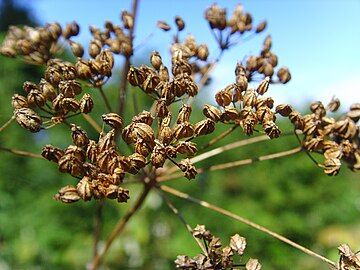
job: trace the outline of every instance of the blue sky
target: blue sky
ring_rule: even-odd
[[[280,65],[285,65],[290,68],[293,80],[287,85],[272,86],[270,95],[275,97],[277,102],[289,102],[300,107],[303,101],[320,100],[326,102],[334,95],[338,97],[343,101],[344,109],[354,102],[360,102],[360,14],[360,0],[312,0],[293,0],[289,1],[281,0],[261,0],[253,1],[247,0],[239,2],[254,16],[255,23],[264,19],[268,20],[268,27],[265,33],[241,46],[226,52],[222,62],[216,69],[214,73],[214,83],[211,87],[214,91],[223,87],[234,80],[233,72],[236,62],[242,60],[245,55],[257,54],[261,48],[261,43],[267,34],[271,34],[273,41],[273,51],[278,55]],[[203,11],[215,1],[211,0],[180,1],[140,0],[139,19],[137,24],[135,45],[141,43],[150,33],[154,34],[145,47],[139,51],[145,54],[154,49],[158,50],[163,55],[168,54],[169,43],[171,39],[171,35],[155,29],[156,21],[160,19],[172,23],[175,15],[181,15],[187,23],[184,34],[190,33],[194,35],[199,43],[206,43],[211,44],[210,51],[216,57],[216,48],[206,22],[203,18]],[[83,43],[91,39],[87,29],[88,24],[102,27],[105,20],[119,22],[119,15],[122,9],[130,9],[131,1],[127,0],[107,0],[101,1],[87,0],[35,0],[29,1],[21,0],[22,5],[30,5],[35,16],[42,22],[58,21],[62,24],[76,19],[82,27],[82,32],[78,39]],[[231,11],[239,1],[227,0],[216,2]]]

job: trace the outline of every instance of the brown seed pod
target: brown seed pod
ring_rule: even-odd
[[[218,122],[220,119],[221,115],[221,111],[215,107],[211,105],[206,104],[205,106],[204,104],[203,113],[204,115],[209,118],[215,122]]]
[[[132,14],[127,11],[122,11],[121,15],[121,19],[125,28],[128,29],[132,29],[134,24],[134,20]]]
[[[174,137],[174,133],[171,128],[167,126],[164,126],[160,129],[158,137],[159,141],[160,141],[165,145],[169,145],[172,141]]]
[[[150,112],[143,110],[145,111],[143,111],[132,118],[132,122],[134,123],[138,123],[138,122],[147,124],[147,125],[151,126],[153,122],[154,118],[152,116]]]
[[[307,139],[303,141],[303,145],[305,149],[309,151],[313,151],[320,150],[323,146],[322,142],[324,141],[323,137],[319,136],[318,137],[312,138]]]
[[[86,155],[89,160],[93,163],[96,163],[97,158],[98,154],[98,147],[96,142],[92,140],[89,140],[89,143],[87,144]]]
[[[209,55],[209,51],[207,45],[205,44],[200,44],[197,48],[197,56],[200,60],[205,61],[206,61]]]
[[[18,94],[14,94],[12,97],[12,101],[11,103],[13,108],[15,109],[28,108],[29,106],[27,100],[24,96]]]
[[[44,79],[42,78],[39,84],[40,91],[41,91],[43,96],[44,96],[46,100],[51,101],[55,99],[57,95],[57,93],[54,87],[48,82]]]
[[[281,83],[286,84],[289,80],[290,82],[291,76],[291,75],[288,69],[289,68],[283,67],[279,69],[277,73],[278,78]]]
[[[147,143],[151,146],[154,142],[155,138],[153,129],[148,125],[144,123],[134,123],[133,126],[132,136],[137,139],[142,139]]]
[[[319,117],[324,117],[326,115],[326,111],[324,105],[323,106],[322,102],[319,101],[311,103],[310,108],[310,110],[314,113]]]
[[[92,186],[90,182],[91,181],[89,177],[84,176],[78,183],[76,187],[78,195],[85,201],[87,201],[91,200],[92,196]]]
[[[69,39],[70,37],[75,36],[79,34],[80,28],[78,24],[74,21],[72,22],[67,24],[62,34],[65,39]],[[58,32],[58,29],[57,30]]]
[[[158,21],[157,23],[157,27],[165,31],[167,31],[171,30],[171,29],[170,25],[163,21]]]
[[[42,150],[41,155],[46,159],[53,162],[58,163],[59,159],[64,155],[64,151],[62,149],[55,147],[51,145],[45,145]]]
[[[126,201],[130,198],[129,194],[129,190],[127,189],[123,189],[125,188],[118,187],[117,196],[117,201],[120,202],[128,202]]]
[[[162,59],[159,53],[160,52],[154,51],[151,54],[150,58],[150,62],[153,67],[157,70],[159,70],[162,65]]]
[[[182,31],[185,27],[185,23],[183,19],[179,16],[176,16],[175,19],[175,23],[177,27],[178,31]]]
[[[124,128],[123,127],[122,133],[122,137],[125,142],[130,145],[131,144],[135,142],[136,141],[135,137],[133,133],[134,124],[131,124],[129,125]]]
[[[20,109],[16,109],[14,112],[15,119],[20,126],[34,133],[40,131],[42,123],[42,121],[39,115],[32,110],[28,108],[22,108]]]
[[[69,39],[69,43],[73,54],[77,57],[82,57],[84,53],[84,51],[83,47],[80,43],[74,42],[70,40]]]
[[[147,157],[150,153],[152,151],[152,147],[143,140],[141,139],[140,139],[136,141],[134,145],[134,151],[139,154],[145,157]]]
[[[176,123],[179,124],[183,122],[187,122],[189,121],[192,110],[191,106],[186,104],[183,104],[180,109],[178,115]]]
[[[64,111],[69,111],[76,112],[80,109],[80,105],[78,101],[76,99],[72,98],[63,98],[61,102],[61,106]]]
[[[30,91],[27,96],[27,101],[30,107],[43,107],[45,104],[45,98],[42,94],[40,90],[38,90],[34,89]]]
[[[232,101],[232,95],[231,93],[227,91],[222,90],[218,92],[217,92],[215,96],[216,101],[220,106],[224,107],[229,106]]]
[[[267,26],[267,22],[266,21],[262,21],[264,22],[259,23],[256,28],[255,32],[258,33],[260,33],[265,30],[266,26]]]
[[[79,78],[86,79],[91,79],[92,77],[92,70],[90,62],[82,59],[78,59],[75,65],[76,70],[79,77]]]
[[[84,147],[88,145],[89,143],[89,139],[86,132],[78,126],[71,124],[71,130],[72,134],[71,134],[74,144],[79,147]]]
[[[123,121],[121,116],[116,113],[109,113],[107,114],[103,114],[102,116],[102,120],[108,125],[114,129],[117,130],[121,129],[122,125],[123,125]]]
[[[74,80],[63,80],[65,81],[60,81],[59,85],[59,89],[62,94],[66,97],[68,98],[72,98],[78,95],[82,92],[82,89],[80,83]]]
[[[192,124],[188,122],[183,122],[179,124],[177,124],[174,128],[174,134],[175,138],[179,140],[181,139],[190,137],[194,135],[194,128]]]
[[[102,44],[100,40],[96,39],[95,39],[91,41],[90,40],[88,51],[89,51],[89,55],[93,58],[94,58],[98,55],[100,54],[102,48]]]
[[[131,167],[135,168],[138,171],[146,165],[146,161],[145,157],[140,154],[136,153],[135,153],[131,155],[130,154],[129,158],[131,162]]]
[[[267,91],[269,87],[270,79],[270,77],[266,77],[259,85],[257,89],[256,90],[257,93],[261,95],[265,94]]]
[[[79,196],[76,188],[72,186],[68,185],[59,190],[59,191],[54,197],[54,199],[60,201],[64,203],[72,203],[77,201],[80,200],[80,196]]]
[[[177,153],[184,154],[185,154],[189,156],[194,156],[196,154],[197,150],[196,144],[192,142],[181,141],[176,145],[176,149]]]
[[[280,136],[281,132],[277,125],[272,121],[267,121],[263,124],[263,128],[265,132],[269,137],[271,139],[276,138]]]
[[[326,109],[330,111],[331,112],[336,112],[340,106],[340,100],[337,98],[333,97],[329,103],[326,107]]]
[[[81,99],[79,104],[80,110],[81,112],[86,114],[90,113],[94,105],[93,101],[91,97],[88,93],[85,93]]]
[[[226,107],[224,110],[224,111],[221,116],[221,122],[226,122],[235,120],[239,118],[239,113],[236,108],[232,107]]]
[[[156,113],[157,117],[162,118],[166,117],[167,116],[169,112],[167,104],[166,99],[162,98],[156,101]]]
[[[326,159],[323,165],[324,167],[324,171],[327,175],[332,176],[333,176],[337,175],[340,170],[341,166],[341,163],[339,159],[335,158],[330,158],[332,159]]]
[[[286,104],[281,104],[276,107],[275,112],[280,114],[281,116],[288,117],[293,111],[292,107],[290,105]]]
[[[58,163],[59,167],[59,171],[65,173],[65,172],[70,174],[75,177],[83,174],[84,172],[83,163],[79,159],[74,156],[65,154],[65,155],[61,157]]]
[[[197,173],[195,166],[191,163],[189,159],[183,159],[179,164],[179,168],[184,172],[184,176],[189,180],[194,179]]]
[[[166,149],[164,146],[160,145],[156,145],[154,148],[150,158],[152,165],[156,168],[162,167],[164,165],[166,158]]]
[[[295,128],[300,130],[304,130],[305,124],[304,118],[301,116],[299,112],[293,111],[288,115],[288,116],[292,123],[294,124]]]
[[[131,85],[135,86],[139,86],[142,85],[145,80],[144,73],[139,69],[135,67],[130,67],[127,77],[127,79]]]
[[[214,132],[215,128],[215,123],[213,120],[209,119],[205,119],[195,124],[194,131],[195,135],[197,136],[206,135],[211,133]]]
[[[257,100],[256,93],[253,89],[250,89],[246,90],[243,96],[243,105],[246,106],[252,107],[255,106]]]

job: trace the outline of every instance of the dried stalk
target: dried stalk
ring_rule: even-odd
[[[227,169],[251,164],[260,161],[269,160],[291,155],[298,153],[302,151],[302,147],[297,147],[289,150],[263,156],[241,160],[210,166],[205,168],[201,168],[197,169],[197,173],[202,173],[206,171],[213,171]],[[158,177],[156,181],[161,182],[172,180],[183,176],[183,173],[174,173],[176,174],[162,176]]]
[[[90,115],[82,113],[82,115],[87,122],[98,132],[101,133],[102,129],[100,126]]]
[[[163,186],[158,187],[163,191],[173,195],[180,198],[187,200],[204,207],[210,209],[223,215],[231,218],[249,226],[273,237],[297,249],[311,256],[321,260],[326,263],[333,267],[336,267],[336,263],[325,257],[305,247],[300,245],[285,237],[277,233],[272,231],[269,229],[240,216],[233,213],[217,206],[190,196],[190,195],[179,191],[170,187],[162,185]]]
[[[233,132],[238,126],[239,125],[234,125],[234,126],[222,133],[218,136],[209,141],[208,143],[203,146],[200,150],[203,150],[211,146],[217,142]]]
[[[109,102],[109,101],[106,96],[102,88],[103,87],[100,87],[98,88],[102,97],[102,98],[104,101],[106,107],[109,112],[113,112],[113,111]]]
[[[122,75],[120,83],[119,97],[118,108],[118,114],[122,116],[124,112],[125,101],[127,85],[127,75],[129,71],[130,67],[130,60],[131,56],[126,56],[124,64],[122,70]],[[134,32],[136,21],[138,5],[139,0],[133,0],[132,5],[133,26],[129,31],[129,35],[131,43],[132,44],[133,44],[134,36]]]
[[[17,155],[27,157],[38,158],[43,159],[43,157],[41,155],[29,152],[16,149],[8,148],[0,146],[0,150],[4,151]]]
[[[183,216],[179,211],[163,193],[164,192],[159,192],[159,193],[167,205],[180,220],[185,226],[188,231],[195,240],[201,249],[204,254],[207,254],[207,251],[202,242],[197,238],[193,236],[192,231],[193,231],[191,227],[186,221]]]
[[[105,245],[102,251],[95,256],[92,262],[90,270],[96,270],[109,249],[113,242],[116,238],[123,230],[131,218],[140,208],[144,202],[152,186],[150,185],[146,185],[143,191],[132,208],[128,210],[128,211],[118,222],[115,226],[110,235],[106,241]]]
[[[0,132],[1,132],[7,128],[13,121],[15,118],[15,116],[12,116],[9,120],[0,127]]]

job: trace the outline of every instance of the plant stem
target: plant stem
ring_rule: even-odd
[[[130,60],[131,56],[126,56],[124,64],[122,70],[122,75],[120,83],[118,109],[118,113],[121,117],[122,116],[124,112],[125,101],[127,85],[127,75],[129,71],[130,67]],[[137,14],[138,4],[139,0],[133,0],[132,5],[133,25],[133,26],[129,31],[129,35],[130,41],[133,47],[134,36],[134,32]]]
[[[167,205],[180,220],[185,226],[188,231],[195,240],[201,249],[204,254],[207,254],[207,251],[203,244],[198,238],[194,237],[192,233],[193,229],[191,227],[186,221],[183,216],[179,211],[171,202],[165,195],[163,192],[159,192],[159,193]]]
[[[98,88],[102,97],[102,98],[104,101],[106,107],[109,112],[113,112],[113,111],[109,102],[109,101],[106,96],[101,86]]]
[[[41,155],[29,152],[16,149],[8,148],[0,146],[0,150],[12,153],[16,155],[27,157],[38,158],[43,159],[43,157]]]
[[[9,120],[0,127],[0,132],[1,132],[7,128],[13,121],[15,118],[15,116],[12,116]]]
[[[82,115],[87,122],[98,132],[101,133],[102,129],[96,121],[88,114],[86,114],[82,113]]]
[[[211,140],[206,144],[203,146],[202,146],[201,150],[203,150],[211,146],[217,142],[233,132],[238,126],[239,125],[234,125],[234,126],[227,130]]]
[[[150,185],[145,185],[143,192],[141,194],[134,205],[128,211],[118,222],[110,234],[110,235],[106,241],[105,245],[103,250],[96,255],[92,262],[91,270],[96,270],[109,249],[113,242],[116,238],[123,230],[131,218],[140,208],[144,202],[152,186]]]
[[[217,206],[190,196],[187,194],[167,186],[162,185],[159,188],[164,191],[177,197],[187,200],[204,207],[210,209],[223,215],[231,218],[247,225],[253,228],[271,236],[299,250],[311,256],[319,259],[325,262],[334,267],[336,267],[336,263],[321,255],[307,248],[300,245],[300,244],[296,243],[289,239],[277,233],[272,231],[269,229],[240,216],[233,213]]]
[[[262,156],[254,158],[252,158],[225,163],[211,166],[197,169],[197,173],[202,173],[206,171],[213,171],[227,169],[251,164],[256,162],[261,161],[269,160],[278,158],[291,155],[298,153],[302,151],[302,147],[297,147],[289,150],[276,153]],[[161,182],[172,180],[183,176],[183,173],[174,173],[176,174],[162,176],[158,177],[156,181]]]

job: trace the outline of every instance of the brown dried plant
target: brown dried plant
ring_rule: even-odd
[[[38,82],[25,82],[23,86],[26,96],[14,93],[11,103],[14,113],[10,120],[1,127],[1,132],[14,120],[23,128],[33,133],[49,129],[61,124],[68,125],[73,144],[62,149],[52,145],[45,145],[40,156],[57,164],[60,172],[69,174],[77,180],[77,184],[62,187],[53,198],[64,203],[94,200],[113,199],[126,204],[132,195],[125,186],[129,173],[137,177],[132,183],[143,184],[144,189],[131,208],[119,221],[106,241],[105,247],[100,251],[96,247],[90,269],[97,269],[115,238],[120,235],[127,223],[142,205],[150,191],[157,190],[169,207],[181,220],[200,246],[202,253],[193,258],[181,255],[174,261],[177,269],[261,269],[260,263],[254,259],[238,264],[234,257],[236,253],[240,260],[246,245],[245,239],[237,234],[231,237],[229,245],[223,247],[219,239],[206,230],[204,225],[199,225],[192,229],[167,197],[167,193],[195,203],[246,224],[325,262],[331,267],[338,269],[360,269],[359,257],[346,245],[339,246],[340,260],[338,264],[268,229],[219,207],[164,185],[166,181],[179,178],[196,179],[197,174],[210,171],[227,169],[304,152],[328,175],[337,175],[344,161],[354,172],[360,169],[359,129],[360,109],[359,103],[354,104],[346,114],[337,119],[326,115],[339,109],[340,101],[334,98],[326,107],[320,101],[310,104],[311,113],[303,116],[287,104],[279,104],[268,94],[272,83],[286,84],[292,77],[287,67],[278,67],[278,56],[271,51],[272,41],[270,36],[266,37],[259,55],[250,56],[236,65],[233,83],[218,91],[214,96],[217,106],[206,104],[203,108],[204,119],[197,122],[191,121],[192,103],[204,86],[208,84],[211,72],[227,50],[261,33],[266,27],[265,20],[254,27],[253,16],[246,12],[240,4],[229,17],[226,10],[215,4],[205,10],[205,17],[220,51],[218,57],[211,56],[207,44],[198,44],[192,35],[182,38],[181,33],[186,24],[180,16],[174,17],[175,31],[170,49],[171,61],[170,66],[163,63],[161,54],[155,51],[150,54],[150,65],[131,66],[132,56],[136,52],[133,40],[138,2],[134,0],[132,10],[121,12],[121,25],[106,21],[103,29],[91,26],[92,39],[88,45],[89,60],[84,58],[84,47],[71,39],[79,34],[80,28],[76,22],[72,22],[63,27],[57,23],[48,24],[43,27],[10,27],[0,51],[5,57],[19,57],[32,64],[46,66],[43,78]],[[282,133],[276,123],[278,115],[289,118],[295,129],[282,136],[293,135],[299,139],[300,147],[254,158],[213,165],[203,168],[196,168],[194,164],[229,150],[249,144],[280,137]],[[120,84],[117,110],[112,109],[103,88],[115,68],[114,54],[122,55],[125,59]],[[126,92],[137,91],[136,87],[140,89],[150,98],[154,100],[152,107],[147,108],[128,119],[124,118]],[[231,134],[238,126],[249,136],[259,132],[264,134],[206,151],[211,146]],[[98,89],[106,105],[103,109],[102,126],[90,116],[94,106],[102,106],[93,96],[93,90],[84,90],[87,86]],[[85,129],[75,124],[79,114],[99,133],[98,138],[90,138]],[[66,43],[76,58],[72,63],[57,58]],[[1,149],[20,155],[39,158],[38,154],[1,147]],[[230,125],[228,130],[216,137],[211,138],[210,134],[220,125]],[[207,145],[198,146],[194,141],[200,136],[209,136]],[[165,31],[173,31],[171,25],[160,20],[156,26]],[[131,150],[131,154],[125,155],[119,145],[119,137]],[[318,154],[324,157],[324,162],[318,163],[312,154]],[[179,110],[175,110],[178,101],[182,103]],[[127,90],[129,82],[134,88]]]

